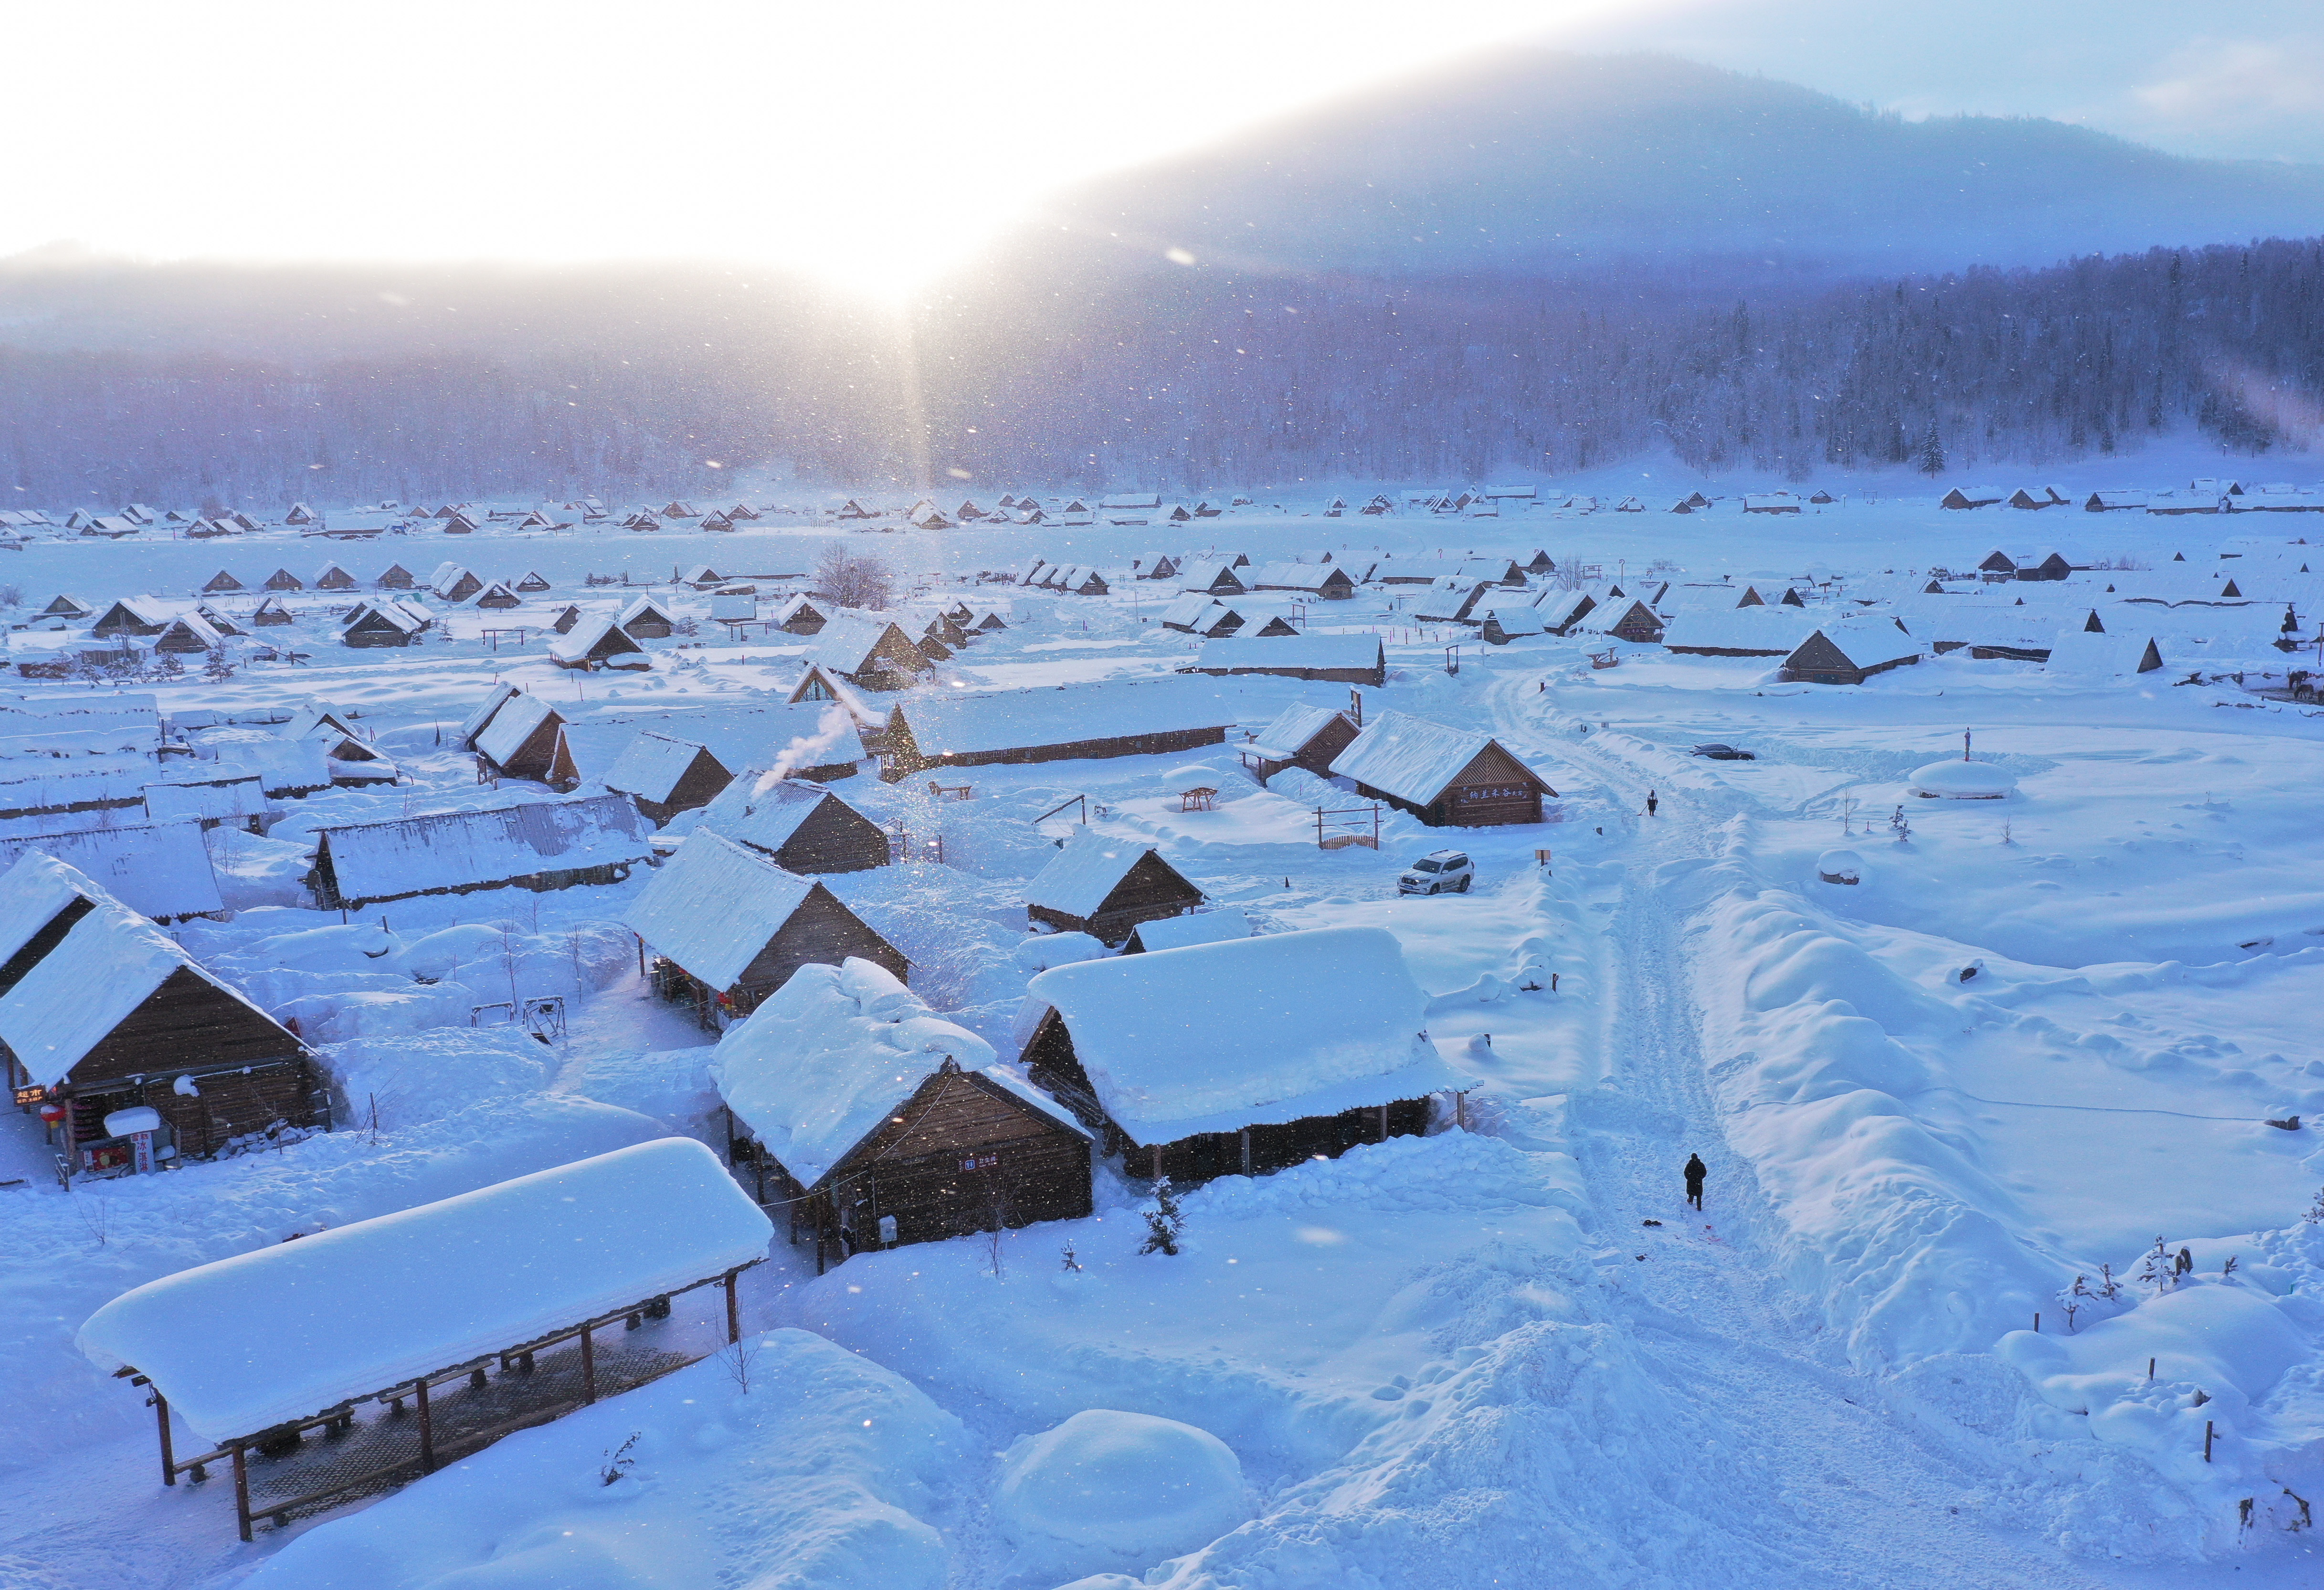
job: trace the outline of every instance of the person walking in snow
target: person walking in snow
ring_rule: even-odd
[[[1646,806],[1647,814],[1651,816],[1655,813],[1658,804],[1657,794],[1651,787],[1646,799]]]
[[[1708,1169],[1697,1155],[1692,1153],[1683,1169],[1686,1186],[1687,1201],[1699,1210],[1702,1209],[1703,1189]]]

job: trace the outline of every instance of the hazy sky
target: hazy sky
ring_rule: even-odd
[[[824,1],[576,0],[521,5],[485,0],[223,0],[212,5],[0,0],[8,79],[0,123],[0,256],[60,240],[147,257],[549,259],[691,255],[772,261],[884,291],[926,280],[1054,186],[1196,142],[1382,77],[1520,37],[1586,49],[1658,48],[1920,115],[1960,111],[2055,115],[2190,153],[2324,161],[2324,0],[2197,5],[2144,0],[1272,0]]]

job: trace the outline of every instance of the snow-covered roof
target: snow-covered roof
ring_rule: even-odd
[[[696,759],[707,749],[704,745],[642,730],[631,740],[603,779],[608,790],[629,794],[653,802],[666,802]]]
[[[665,606],[648,594],[641,594],[623,607],[615,620],[623,627],[641,618],[650,617],[664,622],[673,622],[672,617]]]
[[[1243,582],[1253,590],[1273,588],[1304,591],[1317,591],[1334,573],[1354,576],[1335,564],[1286,562],[1265,564],[1250,570]]]
[[[135,1365],[197,1433],[212,1442],[234,1439],[763,1259],[773,1227],[709,1150],[695,1140],[669,1136],[216,1262],[143,1284],[105,1305],[82,1326],[76,1345],[100,1366]]]
[[[860,762],[867,757],[855,720],[842,703],[805,701],[792,703],[778,703],[759,710],[768,721],[765,747],[754,754],[752,765],[761,772],[779,767],[787,777],[791,771]],[[872,719],[880,721],[885,715],[874,713]]]
[[[78,869],[36,849],[25,852],[0,873],[0,964],[8,960],[73,900],[83,897],[96,903],[107,898],[103,889]]]
[[[700,829],[710,830],[769,854],[780,850],[823,801],[840,798],[818,783],[774,776],[770,770],[752,769],[736,778],[705,808]]]
[[[2156,644],[2152,628],[2096,633],[2074,626],[2061,629],[2048,641],[2051,650],[2044,667],[2054,676],[2104,677],[2135,675],[2144,665],[2148,648]]]
[[[1922,645],[1888,620],[1879,619],[1866,623],[1822,623],[1808,639],[1819,634],[1834,646],[1855,668],[1865,669],[1921,655]]]
[[[1333,762],[1330,771],[1422,806],[1433,802],[1493,740],[1483,731],[1457,730],[1397,712],[1387,711],[1371,721]]]
[[[516,685],[503,682],[493,685],[486,695],[464,721],[458,734],[458,744],[465,749],[475,749],[476,738],[490,722],[500,709],[521,693]]]
[[[522,748],[528,739],[546,721],[558,716],[544,697],[521,693],[504,703],[475,738],[475,749],[494,763],[503,765]]]
[[[1139,924],[1132,935],[1144,951],[1152,951],[1185,948],[1199,944],[1231,942],[1253,936],[1253,924],[1242,909],[1231,907],[1148,921]]]
[[[471,884],[500,883],[544,872],[559,872],[645,861],[652,852],[631,799],[609,795],[420,815],[321,829],[317,839],[327,840],[337,895],[344,899],[383,899]]]
[[[1748,607],[1692,608],[1683,610],[1669,620],[1661,641],[1665,648],[1680,650],[1693,648],[1775,656],[1789,655],[1816,628],[1816,620],[1800,609],[1769,604]]]
[[[230,985],[206,970],[149,921],[92,883],[83,891],[96,905],[5,994],[0,994],[0,1036],[37,1085],[55,1086],[173,973],[183,968],[255,1011],[259,1008]],[[156,1051],[155,1070],[169,1064],[168,1053]],[[297,1045],[285,1033],[286,1053]]]
[[[45,775],[0,781],[0,813],[63,812],[73,808],[92,809],[101,804],[129,804],[142,797],[143,787],[154,777],[147,767],[131,767],[74,774]]]
[[[908,639],[889,618],[843,610],[831,614],[823,629],[812,638],[810,657],[831,671],[851,676],[863,669],[872,659],[872,654],[891,629],[908,644]]]
[[[44,755],[62,751],[151,753],[161,736],[161,722],[156,698],[150,694],[86,694],[56,697],[0,697],[0,755],[32,750]],[[20,643],[26,637],[20,632],[11,639]]]
[[[1286,709],[1259,731],[1255,740],[1242,749],[1269,759],[1281,760],[1291,758],[1314,738],[1346,714],[1329,706],[1295,705]]]
[[[960,691],[911,697],[899,704],[921,754],[931,758],[1206,728],[1229,729],[1238,721],[1242,698],[1240,686],[1227,681],[1190,675],[1164,679],[1097,683],[975,694]]]
[[[964,1071],[982,1072],[1056,1119],[1081,1130],[1059,1107],[997,1065],[994,1052],[983,1039],[936,1016],[891,973],[872,962],[851,957],[840,966],[805,964],[746,1020],[723,1035],[711,1063],[711,1074],[726,1105],[790,1174],[806,1186],[814,1187],[853,1148],[880,1126],[948,1059]]]
[[[696,830],[658,870],[622,920],[649,945],[715,989],[732,988],[817,884],[781,869],[764,856],[718,833]]]
[[[267,794],[309,792],[328,786],[332,778],[327,758],[330,747],[319,739],[286,740],[254,731],[248,740],[217,734],[211,738],[218,751],[220,770],[244,767],[256,771]]]
[[[1154,851],[1150,844],[1103,834],[1086,827],[1078,827],[1025,889],[1025,902],[1072,917],[1084,918],[1098,911],[1106,898],[1144,856]]]
[[[618,633],[622,639],[613,647],[615,654],[642,653],[642,649],[610,615],[600,614],[578,621],[571,631],[552,640],[548,648],[551,660],[569,665],[583,662],[610,635]]]
[[[144,786],[146,815],[152,821],[205,820],[211,822],[238,821],[263,815],[268,807],[262,780],[256,773],[205,782],[167,783]]]
[[[1184,592],[1166,605],[1160,614],[1157,621],[1167,626],[1192,627],[1211,609],[1221,606],[1216,598],[1203,591]]]
[[[1074,1052],[1108,1116],[1139,1144],[1158,1144],[1197,1134],[1324,1116],[1467,1085],[1425,1038],[1426,997],[1411,976],[1394,936],[1379,927],[1333,927],[1205,944],[1054,968],[1031,979],[1028,992],[1057,1009],[1072,1034]]]
[[[13,867],[35,853],[63,863],[135,912],[161,921],[218,912],[224,908],[214,869],[198,822],[159,821],[150,823],[0,840],[0,866]]]
[[[1368,670],[1383,666],[1382,642],[1377,635],[1323,633],[1270,637],[1222,637],[1205,639],[1194,666],[1199,670],[1264,669]]]

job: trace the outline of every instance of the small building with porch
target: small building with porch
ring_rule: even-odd
[[[1084,826],[1076,829],[1025,889],[1029,924],[1065,933],[1083,933],[1111,945],[1119,945],[1140,923],[1183,914],[1207,903],[1202,891],[1160,857],[1151,845],[1106,835]]]
[[[1251,1174],[1342,1153],[1359,1144],[1426,1132],[1434,1113],[1432,1096],[1463,1092],[1470,1081],[1441,1058],[1425,1034],[1427,999],[1406,967],[1395,936],[1378,927],[1336,927],[1237,939],[1055,967],[1031,979],[1028,997],[1044,1006],[1022,1056],[1032,1078],[1096,1132],[1130,1175],[1190,1184],[1229,1174]]]
[[[1544,797],[1555,798],[1557,792],[1490,736],[1480,731],[1457,730],[1397,712],[1381,712],[1333,760],[1329,772],[1355,780],[1359,794],[1409,813],[1431,826],[1485,826],[1540,823]]]

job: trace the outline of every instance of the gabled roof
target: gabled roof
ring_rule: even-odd
[[[713,988],[730,988],[809,896],[824,886],[783,869],[759,852],[715,832],[697,829],[658,870],[622,920],[650,946]]]
[[[872,962],[850,957],[839,966],[807,964],[720,1041],[710,1069],[723,1100],[773,1157],[804,1186],[813,1188],[946,1064],[991,1080],[1048,1117],[1079,1132],[1083,1129],[1055,1105],[997,1066],[992,1049],[983,1039],[937,1016],[889,971]]]
[[[888,713],[872,706],[851,682],[817,661],[810,661],[787,699],[788,705],[808,705],[825,699],[837,704],[858,727],[885,725]]]
[[[651,617],[666,623],[673,623],[674,620],[667,609],[650,595],[641,594],[622,609],[614,622],[625,628],[639,619]]]
[[[918,695],[899,703],[920,753],[927,758],[1206,728],[1230,729],[1238,720],[1242,699],[1236,682],[1181,675],[1165,679],[1116,681],[975,694],[961,691]]]
[[[1389,710],[1377,716],[1333,762],[1330,771],[1421,806],[1434,802],[1478,756],[1499,742],[1480,731],[1458,730]],[[1526,770],[1545,793],[1555,794],[1544,780]],[[1512,765],[1524,768],[1523,762],[1502,748]]]
[[[337,896],[344,900],[395,898],[435,889],[497,883],[545,872],[573,871],[646,860],[652,852],[632,803],[626,796],[607,795],[422,815],[320,829],[318,841],[327,841]]]
[[[1072,1036],[1074,1051],[1106,1114],[1138,1144],[1158,1144],[1197,1134],[1324,1116],[1469,1085],[1423,1037],[1428,1001],[1406,966],[1395,936],[1376,927],[1336,927],[1204,944],[1056,967],[1032,979],[1028,992],[1057,1010]]]
[[[650,802],[666,802],[699,758],[708,757],[723,774],[726,769],[704,745],[643,730],[628,743],[603,780],[607,789],[632,795]]]
[[[811,658],[833,672],[851,676],[865,669],[873,660],[872,653],[892,634],[900,646],[914,656],[920,655],[908,636],[887,617],[842,610],[831,615],[823,630],[813,638]]]
[[[588,660],[595,655],[646,655],[642,647],[614,621],[613,616],[603,613],[576,622],[569,631],[550,642],[548,651],[551,660],[570,666]]]
[[[1336,709],[1320,706],[1295,705],[1286,709],[1259,731],[1255,741],[1242,749],[1270,759],[1288,759],[1336,721],[1347,721],[1347,714]]]
[[[821,784],[774,775],[773,770],[753,768],[734,778],[706,809],[697,832],[709,829],[770,856],[782,849],[825,801],[845,802]],[[812,761],[794,765],[814,766]]]
[[[1072,917],[1085,918],[1098,912],[1110,896],[1148,854],[1157,854],[1150,844],[1102,834],[1085,827],[1078,827],[1025,889],[1025,902]]]
[[[505,765],[544,722],[554,721],[561,723],[561,717],[543,697],[520,693],[505,703],[475,738],[475,749],[494,763]]]

